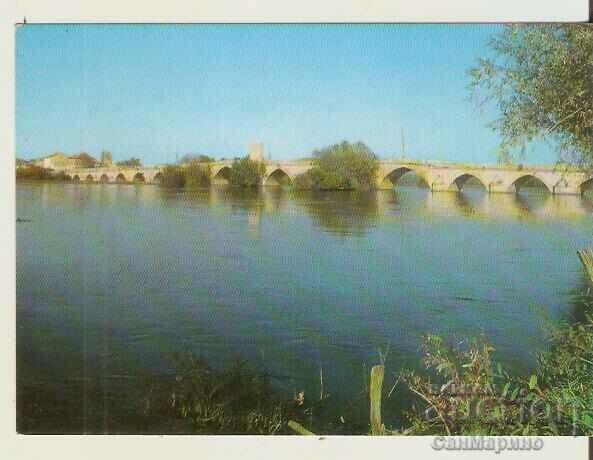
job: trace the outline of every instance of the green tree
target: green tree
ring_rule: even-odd
[[[193,160],[183,168],[183,173],[185,178],[185,182],[184,186],[187,188],[200,188],[209,186],[211,181],[211,174],[209,166],[197,160]]]
[[[194,162],[203,163],[210,163],[215,161],[215,159],[207,155],[203,154],[184,154],[186,155],[182,156],[178,163],[181,164],[186,164]]]
[[[133,157],[129,159],[117,162],[117,166],[128,167],[141,167],[142,165],[141,160]]]
[[[235,159],[232,164],[229,181],[232,186],[245,187],[255,187],[261,185],[265,174],[266,167],[264,162],[252,160],[247,157],[239,159]]]
[[[16,170],[16,180],[53,180],[52,170],[31,164],[24,167],[18,168]]]
[[[182,167],[174,165],[166,165],[162,172],[162,179],[160,185],[167,188],[183,188],[185,185],[185,177],[184,172]]]
[[[95,166],[97,162],[95,158],[88,154],[84,152],[81,153],[73,156],[70,158],[79,160],[80,166],[81,167],[86,168],[90,168]]]
[[[313,168],[305,173],[296,177],[295,186],[302,189],[338,190],[370,189],[375,186],[378,167],[378,159],[371,149],[361,142],[351,144],[345,141],[340,144],[336,144],[314,152]]]
[[[590,25],[558,24],[508,25],[492,39],[489,45],[492,55],[480,59],[475,67],[470,70],[470,88],[481,104],[494,102],[502,115],[490,125],[501,135],[500,155],[502,160],[511,160],[516,149],[523,153],[527,143],[537,138],[552,139],[557,147],[560,159],[568,162],[589,165],[593,164],[593,29]]]

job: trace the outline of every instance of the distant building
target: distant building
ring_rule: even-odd
[[[69,167],[71,163],[71,159],[62,153],[55,153],[48,156],[33,160],[31,162],[33,165],[49,169],[63,169]]]
[[[42,158],[30,161],[30,163],[36,166],[56,170],[63,170],[75,168],[90,167],[94,166],[95,160],[87,154],[84,153],[73,156],[69,156],[58,152]]]
[[[255,143],[249,145],[248,154],[248,158],[253,161],[263,161],[264,157],[264,148],[263,143]]]

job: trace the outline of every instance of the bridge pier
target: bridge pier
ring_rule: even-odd
[[[431,192],[440,192],[438,193],[445,192],[457,192],[459,191],[455,189],[450,186],[445,185],[441,183],[431,183],[433,184],[429,184],[429,185]]]
[[[553,187],[552,193],[555,195],[580,195],[582,194],[579,186],[573,186],[567,185],[565,186],[561,185],[557,185]]]

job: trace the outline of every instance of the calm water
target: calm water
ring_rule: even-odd
[[[174,353],[190,350],[202,355],[214,366],[224,366],[238,358],[271,372],[279,389],[289,395],[302,388],[310,398],[319,394],[319,368],[323,368],[325,389],[332,394],[336,414],[361,394],[364,367],[378,363],[378,349],[388,349],[386,386],[401,367],[418,367],[422,334],[435,333],[457,342],[483,333],[497,349],[497,358],[516,372],[529,372],[536,352],[546,349],[545,322],[579,317],[579,298],[586,284],[574,250],[591,243],[591,201],[573,197],[432,193],[412,187],[373,193],[292,193],[280,190],[252,192],[217,189],[194,193],[167,192],[154,186],[49,184],[17,185],[17,216],[32,222],[17,223],[17,359],[20,402],[27,400],[27,414],[20,419],[21,431],[117,431],[109,415],[120,405],[125,385],[133,386],[144,375],[172,372]],[[396,395],[386,402],[387,423],[396,423],[405,399]]]

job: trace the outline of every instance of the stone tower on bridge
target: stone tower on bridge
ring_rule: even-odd
[[[253,161],[263,161],[264,159],[264,148],[263,143],[254,143],[249,145],[248,150],[248,158]]]

